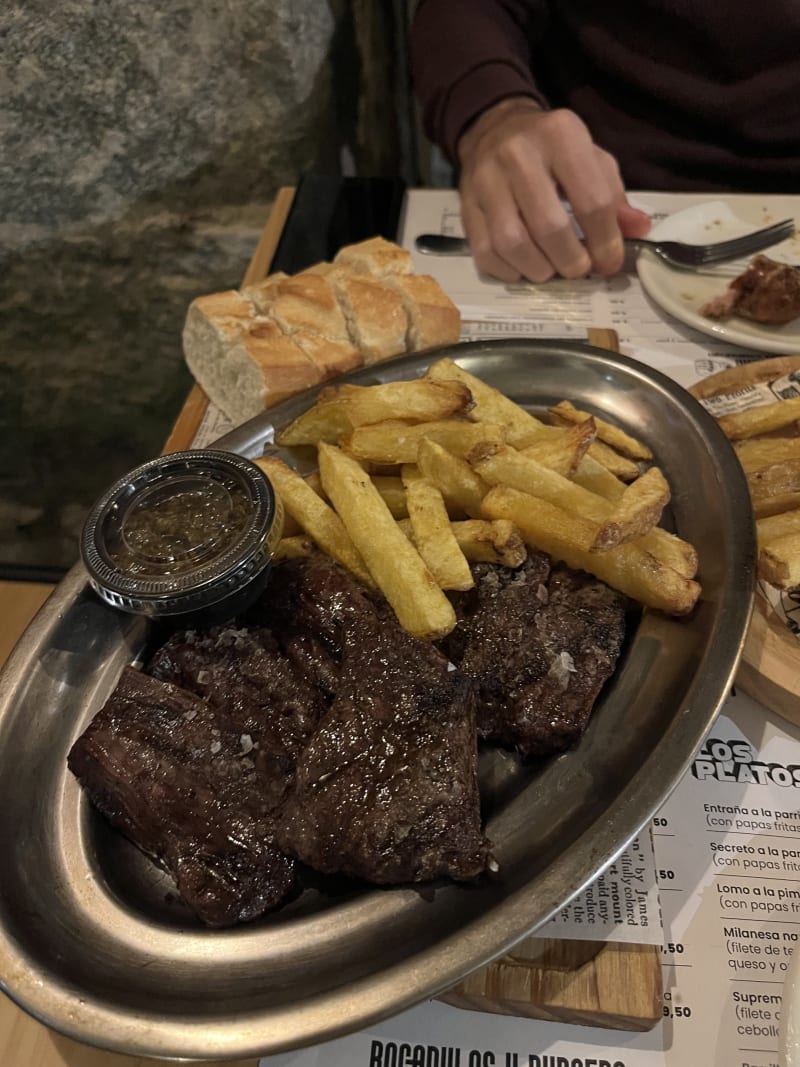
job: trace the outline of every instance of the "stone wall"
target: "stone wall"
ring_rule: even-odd
[[[76,559],[76,537],[88,505],[112,479],[158,452],[191,382],[180,350],[180,326],[192,296],[237,284],[254,247],[275,191],[310,169],[335,170],[341,145],[355,120],[357,49],[349,4],[320,0],[162,0],[157,4],[135,0],[15,0],[0,6],[0,279],[0,562],[66,567]]]

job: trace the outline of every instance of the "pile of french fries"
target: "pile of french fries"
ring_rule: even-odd
[[[469,563],[481,561],[520,567],[530,547],[592,574],[646,606],[674,615],[688,614],[698,598],[697,553],[691,545],[657,525],[671,494],[665,479],[642,442],[565,401],[550,409],[551,424],[545,423],[447,358],[434,363],[423,378],[364,387],[345,384],[330,387],[278,437],[280,446],[315,446],[320,470],[306,480],[280,460],[267,455],[256,461],[269,477],[289,516],[276,556],[280,560],[322,549],[367,585],[381,591],[408,632],[427,639],[441,638],[456,625],[455,611],[445,591],[469,589],[473,583]]]
[[[756,521],[758,544],[758,576],[778,589],[787,590],[800,586],[800,437],[796,435],[800,411],[800,398],[791,398],[719,417],[718,423],[731,441],[746,475]]]

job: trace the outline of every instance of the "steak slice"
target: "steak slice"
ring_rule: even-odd
[[[421,881],[445,875],[458,879],[473,879],[487,867],[488,847],[480,826],[473,685],[431,645],[408,634],[396,621],[383,613],[355,580],[335,563],[321,556],[289,562],[278,568],[263,609],[275,605],[270,625],[276,633],[300,627],[318,638],[340,662],[335,700],[298,760],[295,781],[285,803],[277,838],[286,850],[320,872],[345,874],[377,883]]]
[[[222,926],[252,919],[281,902],[294,886],[294,865],[273,842],[273,802],[238,727],[212,705],[173,685],[126,667],[114,692],[69,752],[68,765],[99,810],[145,852],[157,859],[173,877],[183,900],[208,926]]]
[[[301,638],[318,650],[324,649],[335,666],[327,668],[337,676],[344,652],[347,635],[357,630],[360,619],[374,616],[376,610],[367,590],[344,568],[321,553],[284,562],[275,568],[266,592],[251,611],[250,618],[267,627],[285,648]]]
[[[476,680],[478,687],[478,729],[481,736],[516,748],[523,757],[541,756],[567,748],[582,734],[601,688],[614,671],[625,634],[626,598],[587,574],[558,565],[551,572],[548,557],[533,552],[515,572],[494,564],[474,564],[475,588],[453,598],[459,619],[456,629],[441,643],[445,652],[458,667]]]
[[[314,679],[307,678],[303,663],[287,658],[270,632],[263,628],[224,626],[204,632],[186,631],[173,635],[152,658],[147,673],[194,693],[212,705],[220,716],[242,737],[245,747],[253,746],[250,755],[254,761],[270,804],[276,809],[293,778],[297,758],[328,706]]]

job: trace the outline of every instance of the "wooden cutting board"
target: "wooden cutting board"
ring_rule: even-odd
[[[753,614],[736,680],[737,685],[748,695],[795,725],[800,725],[800,640],[789,631],[761,593],[757,591]],[[780,356],[730,368],[708,377],[691,388],[690,392],[699,400],[734,392],[739,388],[760,382],[773,380],[800,368],[800,356]]]

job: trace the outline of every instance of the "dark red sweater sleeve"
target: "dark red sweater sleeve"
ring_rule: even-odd
[[[546,0],[421,0],[415,14],[411,31],[411,55],[415,89],[421,105],[425,132],[432,141],[442,147],[452,161],[456,160],[456,146],[463,131],[482,111],[505,98],[520,95],[529,96],[546,105],[530,70],[531,47],[543,32],[546,14]]]

